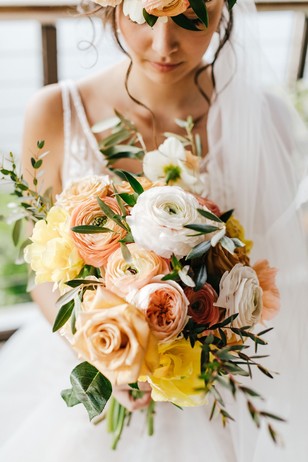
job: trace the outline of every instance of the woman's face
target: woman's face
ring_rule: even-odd
[[[117,23],[120,30],[128,51],[134,63],[134,70],[144,72],[149,79],[158,83],[174,83],[185,77],[193,71],[200,65],[202,58],[208,47],[214,33],[217,29],[220,21],[224,0],[210,0],[206,2],[209,18],[209,26],[200,31],[190,31],[176,25],[170,17],[166,23],[158,20],[152,29],[148,24],[136,24],[123,14],[122,9],[118,7],[117,14]],[[185,13],[187,17],[195,22],[197,27],[202,28],[202,25],[190,7]]]

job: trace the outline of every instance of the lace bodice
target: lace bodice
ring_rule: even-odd
[[[86,175],[97,174],[95,175],[108,173],[105,160],[99,149],[96,138],[92,132],[87,119],[84,107],[82,103],[80,95],[74,81],[70,80],[65,80],[60,83],[62,94],[64,125],[64,158],[62,170],[62,184],[64,188],[70,180],[79,178]]]

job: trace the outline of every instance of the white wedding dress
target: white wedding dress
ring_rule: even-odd
[[[292,173],[292,159],[297,148],[289,110],[275,97],[251,91],[251,78],[246,86],[242,78],[233,78],[225,89],[224,82],[217,81],[217,88],[224,88],[210,109],[208,125],[209,152],[204,161],[204,170],[207,174],[209,196],[225,210],[235,207],[237,216],[245,227],[247,236],[254,240],[253,263],[256,259],[268,258],[271,264],[280,268],[279,283],[282,299],[282,311],[275,324],[275,331],[268,336],[269,346],[262,353],[271,355],[268,365],[281,374],[272,381],[261,374],[256,374],[253,382],[247,385],[262,392],[268,399],[261,408],[288,418],[288,424],[276,425],[284,439],[284,448],[275,446],[270,439],[264,426],[256,430],[240,397],[233,404],[232,397],[226,396],[236,421],[223,429],[219,418],[209,423],[207,406],[180,410],[171,405],[162,403],[157,406],[154,437],[147,436],[144,413],[138,411],[124,432],[116,451],[111,451],[111,437],[106,431],[104,422],[96,426],[89,422],[85,409],[81,405],[68,409],[60,395],[61,390],[70,387],[69,374],[78,361],[74,353],[58,334],[52,334],[51,328],[38,312],[36,320],[16,333],[0,351],[0,462],[7,462],[168,462],[172,460],[202,462],[209,460],[213,462],[308,462],[308,408],[306,393],[308,389],[307,315],[307,259],[304,246],[305,241],[295,214],[296,183]],[[66,80],[62,84],[64,115],[65,150],[63,170],[63,182],[86,175],[105,173],[105,163],[86,119],[85,111],[74,83]],[[233,54],[222,56],[225,61]],[[242,67],[238,57],[237,68]],[[218,72],[222,61],[217,63]]]

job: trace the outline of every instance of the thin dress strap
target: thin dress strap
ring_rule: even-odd
[[[107,163],[99,149],[97,141],[90,128],[82,101],[75,82],[71,80],[66,80],[59,83],[62,93],[64,136],[64,156],[62,172],[62,181],[63,187],[71,180],[85,175],[102,174],[111,174],[110,170],[106,167]]]

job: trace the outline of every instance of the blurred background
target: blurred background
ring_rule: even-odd
[[[76,15],[74,8],[75,0],[60,1],[56,0],[0,0],[0,163],[12,152],[19,163],[24,114],[27,103],[31,97],[41,86],[68,78],[77,79],[110,65],[118,60],[121,55],[113,42],[110,31],[103,31],[99,20],[90,20]],[[304,121],[308,124],[308,65],[306,61],[308,38],[308,1],[265,1],[257,1],[260,34],[264,51],[272,70],[270,73],[263,75],[264,84],[276,90],[281,89],[287,94],[300,113]],[[27,281],[27,269],[25,265],[16,263],[19,254],[12,241],[12,224],[6,222],[7,206],[12,200],[9,184],[0,184],[0,191],[0,279],[0,341],[4,341],[21,325],[31,317],[34,308],[26,291]]]

